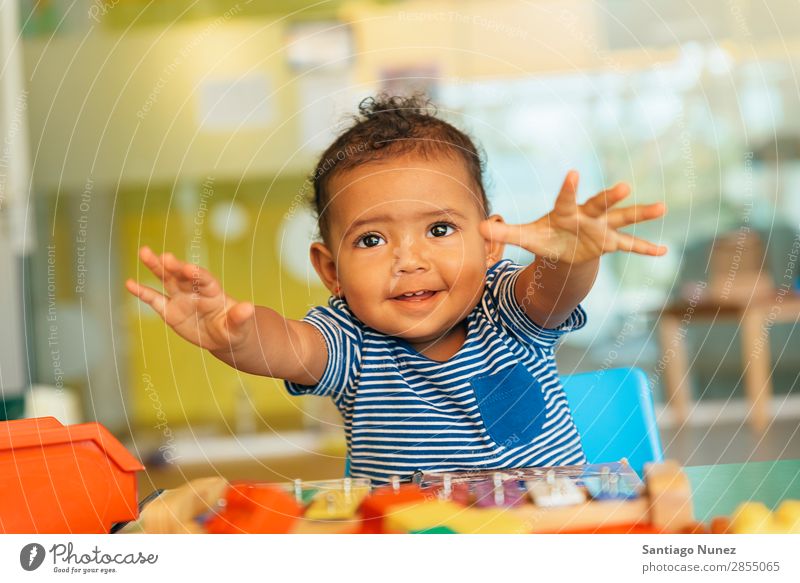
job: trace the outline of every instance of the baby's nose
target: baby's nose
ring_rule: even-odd
[[[398,273],[408,273],[427,270],[430,266],[427,252],[424,245],[419,244],[410,238],[405,238],[394,250],[393,272]]]

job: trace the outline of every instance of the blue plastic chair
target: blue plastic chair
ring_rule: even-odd
[[[663,451],[656,423],[652,396],[645,373],[640,368],[619,368],[564,376],[562,382],[589,464],[617,461],[624,457],[635,471],[642,477],[645,463],[663,461]]]
[[[645,373],[640,368],[618,368],[608,370],[561,376],[561,379],[584,450],[588,463],[600,463],[618,461],[625,457],[633,469],[642,477],[645,463],[663,460],[663,451],[656,423],[653,399]],[[350,456],[345,459],[345,476],[350,476]]]

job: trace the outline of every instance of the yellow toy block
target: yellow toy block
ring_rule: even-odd
[[[424,502],[418,502],[388,507],[384,521],[387,532],[408,532],[423,531],[443,526],[459,533],[490,534],[529,532],[524,521],[506,509],[500,508],[481,509],[477,508],[467,508],[450,501],[433,500]]]
[[[370,492],[369,486],[355,485],[348,479],[344,479],[341,488],[332,489],[322,488],[315,495],[305,513],[305,518],[309,520],[341,520],[350,519],[354,517],[361,502]]]
[[[773,514],[764,504],[750,502],[741,504],[733,515],[729,531],[736,534],[800,534],[800,500],[784,500]]]
[[[780,505],[774,514],[775,519],[781,524],[783,531],[788,534],[800,534],[800,500],[785,500]]]
[[[471,508],[444,524],[457,532],[475,534],[522,534],[531,530],[522,519],[505,508],[494,507],[482,509],[478,508]]]
[[[741,504],[733,514],[730,527],[730,532],[737,534],[777,534],[779,531],[778,525],[769,509],[763,503],[755,502],[747,502]]]
[[[766,506],[760,502],[743,502],[735,511],[731,520],[730,530],[735,534],[772,534],[775,530],[775,526],[772,519],[772,514]]]
[[[433,500],[422,502],[414,502],[387,507],[384,519],[384,524],[387,532],[399,532],[403,533],[426,530],[434,527],[441,526],[454,515],[466,509],[450,501]]]

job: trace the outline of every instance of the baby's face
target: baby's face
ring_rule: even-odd
[[[337,284],[353,313],[365,324],[386,334],[401,337],[415,345],[436,341],[467,316],[481,297],[486,269],[500,258],[479,232],[479,224],[485,218],[478,193],[463,164],[445,157],[437,160],[426,160],[416,157],[405,157],[367,164],[334,176],[330,184],[330,254],[335,267],[335,277],[326,282],[335,294]]]

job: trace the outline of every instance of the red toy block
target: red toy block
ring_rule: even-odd
[[[363,520],[361,534],[379,534],[384,532],[383,527],[384,518],[393,506],[425,500],[427,495],[415,484],[404,484],[396,486],[384,486],[376,489],[362,503],[360,509]]]
[[[206,532],[217,534],[275,534],[288,533],[294,526],[303,511],[293,497],[277,486],[264,484],[239,483],[230,485],[226,493],[224,507],[205,524]]]

